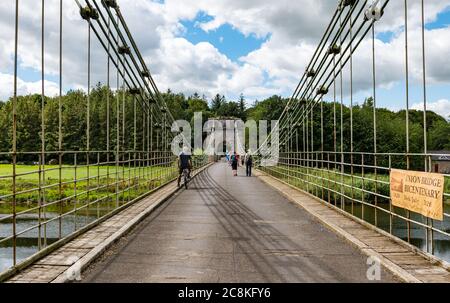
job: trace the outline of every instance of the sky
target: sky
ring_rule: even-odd
[[[118,0],[121,10],[150,69],[160,90],[168,90],[190,94],[196,92],[209,98],[218,93],[236,101],[242,92],[249,104],[274,95],[291,96],[336,8],[337,1],[325,0],[245,0]],[[376,24],[376,39],[377,105],[395,110],[406,108],[405,62],[403,1],[391,0],[382,19]],[[450,0],[425,1],[426,41],[427,107],[446,117],[450,115]],[[41,83],[40,50],[40,1],[30,0],[20,0],[19,41],[19,93],[24,94],[40,92]],[[87,32],[85,22],[81,20],[74,0],[64,0],[64,53],[63,86],[64,91],[75,88],[86,89],[86,46]],[[410,108],[423,109],[420,0],[408,0],[410,91]],[[6,0],[0,8],[0,76],[0,99],[6,100],[12,93],[14,25],[14,0]],[[48,95],[56,95],[58,91],[58,30],[58,0],[46,0],[45,61],[45,88]],[[361,103],[372,94],[371,59],[371,39],[365,39],[356,52],[354,60],[354,103]],[[93,82],[106,82],[106,56],[99,43],[93,39]],[[349,104],[349,72],[344,69],[343,104]]]

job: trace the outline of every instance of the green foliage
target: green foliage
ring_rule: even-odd
[[[154,189],[159,186],[173,180],[177,175],[177,170],[175,166],[167,166],[139,167],[134,168],[126,166],[92,166],[88,168],[84,167],[64,166],[62,170],[61,179],[62,183],[61,191],[59,185],[59,173],[58,166],[47,166],[48,171],[45,176],[45,183],[46,189],[42,191],[47,203],[60,200],[64,198],[71,198],[62,203],[64,208],[70,210],[75,203],[78,207],[100,200],[102,205],[116,200],[116,194],[120,200],[131,200]],[[20,177],[16,181],[16,189],[18,193],[16,196],[17,210],[22,211],[35,207],[40,199],[39,180],[39,174],[34,172],[38,171],[39,166],[23,165],[16,166],[17,173],[31,173]],[[11,214],[11,196],[12,182],[11,178],[2,178],[0,182],[0,214]],[[8,176],[12,175],[12,165],[0,165],[0,176]],[[59,211],[59,205],[47,206],[46,211]],[[89,175],[89,181],[86,180]]]
[[[347,197],[360,201],[364,201],[370,203],[388,203],[390,195],[389,175],[385,174],[362,173],[346,174],[342,174],[339,170],[313,167],[308,168],[302,167],[290,167],[283,165],[279,165],[274,167],[268,167],[262,168],[265,172],[296,186],[329,202],[340,201],[340,191]],[[444,187],[444,192],[450,193],[450,179],[446,177]],[[445,203],[450,203],[450,199],[445,199]]]
[[[109,142],[109,150],[115,150],[119,142],[121,151],[134,149],[134,133],[136,133],[137,150],[145,149],[143,135],[147,136],[143,121],[147,118],[138,99],[124,91],[113,92],[99,83],[91,92],[89,99],[90,140],[89,150],[106,150]],[[224,96],[218,94],[210,101],[196,93],[191,96],[176,94],[169,90],[161,95],[176,120],[186,120],[193,123],[194,112],[202,112],[204,122],[213,117],[247,119],[272,121],[279,119],[289,99],[273,96],[261,101],[257,101],[250,108],[246,108],[245,96],[241,94],[238,101],[227,101]],[[70,91],[61,98],[44,98],[45,147],[46,151],[59,151],[59,110],[61,107],[61,121],[62,151],[78,151],[87,149],[87,129],[88,97],[83,91]],[[17,103],[17,152],[36,152],[41,150],[41,118],[42,100],[40,95],[18,96]],[[377,122],[377,153],[403,153],[406,149],[406,111],[395,112],[377,107],[375,111]],[[314,150],[321,150],[321,107],[323,112],[323,121],[324,151],[341,151],[341,104],[324,102],[321,106],[317,105],[314,109]],[[358,152],[374,152],[374,103],[372,98],[367,98],[363,104],[354,106],[352,110],[353,120],[353,151]],[[428,150],[443,150],[450,149],[450,121],[428,110],[426,117],[428,140]],[[6,102],[0,102],[0,152],[9,152],[12,148],[12,98]],[[409,144],[411,153],[422,153],[424,138],[423,128],[424,120],[423,111],[411,110],[408,115],[409,119]],[[343,147],[344,151],[350,151],[351,144],[350,107],[342,106]],[[22,155],[19,161],[30,162],[39,161],[36,156]],[[401,168],[407,160],[403,158],[395,159]],[[301,128],[297,133],[299,142],[303,142]],[[56,155],[46,157],[46,162],[56,159]],[[0,160],[12,160],[6,155],[0,155]],[[136,118],[133,114],[136,105]],[[119,109],[119,121],[116,120]]]
[[[442,120],[438,120],[430,130],[429,137],[430,145],[433,147],[437,147],[434,149],[439,150],[450,150],[450,123],[448,123]]]
[[[28,98],[26,97],[18,97],[17,108],[17,147],[19,151],[40,150],[38,149],[34,149],[35,147],[40,146],[41,138],[40,107],[41,97],[38,95],[33,95]],[[12,134],[12,127],[11,132]]]
[[[231,101],[223,104],[222,105],[216,113],[218,117],[238,118],[241,118],[239,117],[240,115],[239,104],[236,102]]]
[[[245,98],[243,94],[241,94],[239,100],[239,118],[243,119],[241,120],[246,120],[246,109]]]
[[[353,150],[358,153],[365,152],[371,153],[375,151],[374,132],[374,113],[377,119],[376,128],[376,145],[378,153],[404,153],[406,149],[406,111],[395,112],[382,108],[378,108],[374,111],[372,98],[368,98],[363,105],[354,106],[352,110],[353,120]],[[324,151],[341,151],[341,104],[325,102],[314,107],[314,150],[321,150],[321,107],[323,111],[323,125]],[[432,112],[427,112],[427,128],[428,140],[427,144],[428,150],[450,150],[450,122]],[[409,115],[409,141],[410,153],[424,153],[424,148],[423,112],[417,111],[411,111]],[[347,152],[351,150],[351,130],[350,119],[351,113],[350,108],[342,105],[343,150]],[[254,117],[258,119],[271,119],[273,114],[267,109],[272,107],[265,105],[265,111],[255,111]],[[397,168],[406,168],[406,157],[399,157],[394,159]],[[411,168],[421,170],[423,161],[411,161]],[[389,167],[388,158],[379,159],[378,165]],[[297,134],[301,146],[303,135],[301,128]],[[373,159],[369,155],[365,160],[369,163],[373,163]]]
[[[284,109],[287,104],[288,100],[279,96],[273,96],[261,102],[255,102],[255,104],[252,108],[248,110],[248,115],[249,119],[252,119],[256,121],[265,120],[270,121],[279,119]]]
[[[224,103],[226,103],[225,97],[218,94],[213,98],[212,102],[212,106],[211,107],[212,111],[217,113]]]

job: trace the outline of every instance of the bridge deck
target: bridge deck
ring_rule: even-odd
[[[110,248],[113,244],[135,226],[172,195],[177,191],[175,181],[150,194],[147,198],[141,200],[125,209],[78,237],[63,246],[17,274],[7,281],[10,283],[34,283],[67,282],[73,278],[72,274],[79,272],[79,268],[83,269],[104,252]],[[206,168],[201,168],[193,174],[195,175]]]
[[[148,218],[134,231],[116,246],[106,257],[86,273],[84,281],[89,282],[367,282],[366,273],[368,269],[366,256],[322,225],[304,210],[290,202],[277,191],[257,178],[233,177],[227,164],[221,163],[211,167],[194,180],[189,190],[181,192],[170,200],[159,210]],[[393,275],[382,271],[382,282],[395,281]]]
[[[38,262],[12,278],[9,282],[67,282],[67,271],[81,265],[75,262],[74,257],[80,257],[83,269],[90,265],[83,273],[83,282],[367,282],[367,256],[377,257],[388,270],[382,269],[381,282],[393,282],[401,280],[412,282],[450,282],[450,273],[439,265],[416,253],[409,247],[363,225],[291,187],[269,176],[259,173],[257,178],[240,177],[232,177],[228,164],[220,163],[209,167],[193,180],[189,190],[176,193],[175,183],[171,184],[123,211]],[[100,256],[96,263],[91,263]]]

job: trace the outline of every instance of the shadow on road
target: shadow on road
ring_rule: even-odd
[[[234,241],[236,247],[235,252],[243,253],[266,282],[294,282],[308,281],[315,277],[321,280],[331,276],[338,281],[346,281],[346,278],[329,266],[331,260],[322,260],[310,253],[306,247],[294,242],[270,224],[265,224],[264,220],[235,197],[217,182],[213,178],[208,170],[195,179],[190,190],[201,189],[199,193],[205,204]]]

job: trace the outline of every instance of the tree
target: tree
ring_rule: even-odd
[[[194,97],[190,97],[188,101],[188,106],[189,104],[188,110],[193,113],[198,112],[202,112],[209,111],[209,107],[207,102],[205,100],[192,96]]]
[[[256,121],[264,120],[268,120],[270,126],[270,121],[279,119],[286,105],[287,105],[288,99],[283,98],[280,96],[273,96],[269,98],[260,102],[256,102],[253,108],[249,109],[248,113],[248,117]]]
[[[188,120],[192,119],[188,115],[187,111],[189,107],[188,101],[184,95],[185,94],[175,94],[173,93],[169,90],[168,92],[162,95],[162,96],[166,103],[170,111],[176,120],[181,119],[190,121]]]
[[[26,152],[39,151],[41,146],[41,95],[30,95],[32,96],[18,97],[17,102],[17,150],[20,152]],[[29,160],[28,156],[25,160],[25,162]]]
[[[121,148],[130,149],[134,148],[134,133],[136,132],[137,149],[143,144],[145,111],[143,111],[138,97],[136,97],[136,124],[134,113],[134,97],[124,90],[113,92],[106,87],[99,84],[90,92],[90,149],[99,151],[106,150],[108,115],[106,99],[110,99],[109,120],[110,149],[114,151],[119,143]],[[210,108],[206,99],[197,93],[187,98],[184,94],[175,94],[169,90],[162,96],[175,120],[183,119],[191,122],[195,112],[202,112],[204,121],[213,117],[252,119],[256,121],[265,120],[269,121],[279,119],[286,105],[288,100],[279,96],[273,96],[264,100],[255,102],[250,108],[246,109],[244,96],[241,94],[238,102],[226,102],[225,97],[218,94],[214,97]],[[41,114],[42,102],[41,95],[18,96],[16,105],[17,119],[17,150],[21,153],[18,162],[38,161],[36,154],[41,150]],[[82,91],[69,91],[61,99],[63,151],[84,151],[87,146],[87,95]],[[313,111],[314,121],[314,150],[321,150],[321,129],[323,129],[325,151],[340,151],[341,133],[344,151],[350,151],[350,109],[343,105],[343,129],[340,128],[340,113],[341,105],[328,102],[323,102],[323,125],[321,125],[320,109],[316,106]],[[406,148],[406,111],[393,112],[387,109],[377,108],[377,153],[404,153]],[[367,98],[362,106],[353,106],[353,150],[357,153],[374,152],[373,127],[374,102],[372,98]],[[434,112],[427,111],[426,115],[428,142],[428,150],[450,150],[450,121]],[[45,147],[46,151],[57,151],[59,135],[59,97],[52,98],[46,97],[44,101]],[[0,102],[0,151],[4,153],[0,156],[0,160],[12,160],[5,152],[10,152],[12,148],[12,110],[13,98],[5,102]],[[409,143],[411,153],[422,153],[424,138],[424,111],[410,110],[408,114],[409,120]],[[423,161],[412,160],[411,169],[422,170]],[[380,166],[388,167],[388,157],[379,156],[377,160]],[[303,139],[302,129],[296,132],[299,149],[302,149]],[[395,157],[396,167],[405,167],[405,157]],[[66,153],[62,161],[73,163],[73,153]],[[364,159],[367,164],[373,163],[374,158],[369,155]],[[117,105],[119,105],[119,126],[116,121],[117,113]],[[83,153],[78,156],[79,163],[84,162]],[[116,142],[118,129],[120,133],[120,142]],[[334,125],[334,110],[336,110],[336,125]],[[34,152],[36,155],[28,154],[24,155],[23,152]],[[336,144],[333,130],[336,129]],[[107,153],[102,153],[100,157],[105,157]],[[124,116],[125,126],[121,125]],[[362,161],[355,156],[355,161]],[[302,122],[298,117],[296,122]],[[46,160],[51,160],[49,155]]]
[[[78,151],[86,149],[86,128],[87,124],[86,119],[86,96],[84,92],[80,91],[69,91],[64,98],[64,106],[62,122],[63,128],[63,146],[64,150]]]
[[[244,95],[241,92],[239,100],[239,118],[245,121],[246,119],[246,108]]]
[[[11,150],[11,136],[9,136],[13,133],[10,131],[12,125],[12,121],[9,114],[11,111],[11,102],[6,103],[0,102],[0,151],[3,152],[7,152]],[[1,160],[4,160],[4,157],[0,157]]]
[[[58,142],[59,144],[59,100],[56,98],[50,98],[47,102],[44,112],[45,120],[45,143],[47,151],[58,151],[59,149]],[[55,158],[55,155],[50,156]]]
[[[218,113],[223,104],[226,102],[224,96],[221,96],[218,94],[213,98],[211,108],[212,112],[217,113]]]
[[[435,127],[432,128],[429,132],[429,148],[432,150],[450,150],[450,123],[442,121],[437,121]]]
[[[363,104],[363,107],[373,108],[374,106],[374,98],[372,97],[368,97],[370,98],[366,98]]]

